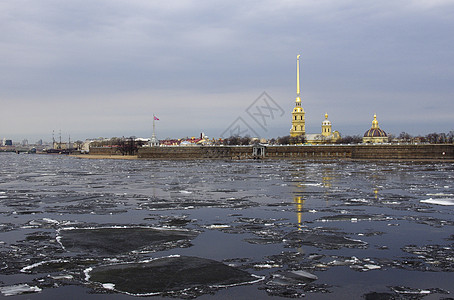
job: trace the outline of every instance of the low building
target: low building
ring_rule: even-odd
[[[363,143],[387,143],[388,141],[388,137],[385,131],[380,128],[379,127],[376,115],[374,115],[374,118],[372,122],[372,127],[367,131],[365,133],[363,137]]]

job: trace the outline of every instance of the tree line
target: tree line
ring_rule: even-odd
[[[97,141],[93,141],[90,146],[93,147],[110,147],[115,148],[123,155],[133,155],[137,154],[139,148],[143,146],[146,143],[143,141],[138,141],[133,137],[126,138],[124,137],[121,138],[115,137],[112,138],[107,140]]]
[[[389,134],[388,137],[390,143],[420,143],[439,144],[454,143],[454,131],[450,131],[447,133],[430,133],[424,136],[420,135],[413,136],[405,132],[401,132],[399,135]],[[272,138],[268,140],[268,144],[273,145],[280,145],[301,144],[306,142],[305,138],[301,136],[299,137],[292,137],[288,135],[283,137]],[[243,137],[239,136],[232,136],[223,140],[223,145],[250,145],[258,142],[257,140],[248,136]],[[342,137],[334,143],[337,144],[359,144],[363,142],[363,137],[359,135],[348,135]]]
[[[437,144],[454,143],[454,131],[450,131],[447,133],[430,133],[424,136],[420,135],[413,136],[406,132],[402,132],[398,135],[389,134],[388,137],[390,143],[424,143]],[[133,154],[137,153],[137,150],[145,143],[141,141],[136,141],[134,137],[124,138],[125,137],[119,138],[115,137],[108,140],[98,141],[93,141],[91,147],[116,147],[123,155]],[[232,145],[251,145],[259,143],[259,139],[248,136],[231,136],[220,141],[218,139],[215,144]],[[268,144],[273,145],[280,145],[303,144],[307,141],[304,136],[295,137],[286,136],[268,139]],[[358,135],[348,135],[342,137],[334,143],[337,144],[357,144],[362,143],[362,136]]]

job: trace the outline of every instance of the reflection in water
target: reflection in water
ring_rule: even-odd
[[[294,194],[297,194],[293,198],[293,200],[296,205],[297,218],[297,222],[298,230],[301,230],[302,226],[302,222],[303,209],[305,200],[305,196],[301,196],[305,193],[305,190],[307,181],[306,166],[298,161],[297,165],[297,169],[291,173],[292,178],[295,184],[293,186]]]
[[[294,199],[294,201],[296,204],[298,230],[301,230],[302,224],[302,210],[304,206],[305,199],[301,196],[295,196]]]
[[[333,170],[330,168],[323,168],[323,173],[322,182],[324,187],[327,188],[331,188],[332,186],[334,174]]]

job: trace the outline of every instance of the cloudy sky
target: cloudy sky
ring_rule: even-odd
[[[191,0],[168,1],[131,0],[6,0],[0,3],[0,136],[20,140],[52,139],[52,131],[61,132],[63,139],[83,139],[93,137],[132,136],[151,136],[153,113],[161,120],[156,122],[157,138],[193,136],[203,131],[210,137],[218,137],[237,130],[247,134],[271,137],[288,135],[296,92],[296,55],[301,53],[301,83],[302,105],[306,112],[306,129],[308,133],[318,133],[326,111],[334,127],[344,135],[362,134],[370,127],[373,115],[377,114],[380,127],[390,133],[398,134],[403,131],[415,134],[454,131],[454,2],[449,0],[381,1],[322,0],[240,1]]]

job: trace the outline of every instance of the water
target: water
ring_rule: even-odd
[[[214,260],[262,278],[259,282],[228,287],[216,287],[200,284],[184,292],[176,290],[169,295],[177,298],[232,299],[305,297],[311,299],[351,298],[382,299],[413,297],[428,299],[450,298],[454,292],[454,164],[437,162],[361,162],[337,160],[321,161],[312,160],[292,161],[183,161],[87,160],[64,156],[13,154],[1,153],[0,159],[0,297],[22,299],[24,292],[29,299],[65,298],[72,299],[130,299],[135,297],[89,280],[86,275],[105,265],[141,262],[177,255]],[[304,271],[316,276],[316,280],[301,277],[293,278],[291,271]],[[156,230],[166,230],[157,243],[153,235]],[[166,295],[161,294],[151,297],[158,300]],[[109,252],[109,243],[118,250]],[[87,234],[80,234],[76,228],[86,230]],[[138,230],[149,230],[146,236]],[[181,239],[171,239],[182,234]]]

